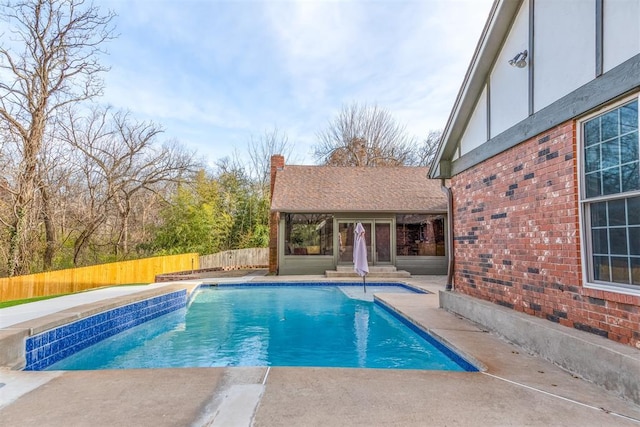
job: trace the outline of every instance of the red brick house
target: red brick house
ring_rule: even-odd
[[[453,249],[454,271],[450,281],[455,292],[640,349],[640,145],[638,135],[638,106],[640,99],[640,1],[591,0],[571,1],[533,0],[499,0],[495,2],[443,134],[440,149],[431,169],[430,178],[446,180],[452,194]]]
[[[438,180],[427,179],[428,167],[347,167],[287,165],[283,156],[275,155],[271,159],[270,271],[281,275],[302,274],[323,274],[340,266],[353,266],[353,241],[355,224],[360,221],[365,228],[369,265],[394,268],[414,274],[447,274],[447,200]]]

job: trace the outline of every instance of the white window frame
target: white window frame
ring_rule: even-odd
[[[636,93],[597,110],[579,119],[577,123],[577,160],[579,177],[578,181],[579,201],[579,223],[580,227],[582,268],[584,288],[607,291],[636,296],[640,296],[640,286],[636,285],[611,282],[595,281],[593,271],[591,228],[590,204],[610,200],[620,199],[622,195],[624,199],[640,196],[640,190],[631,191],[609,195],[586,198],[586,191],[584,160],[584,153],[585,145],[583,139],[583,127],[584,123],[594,118],[616,109],[636,99],[640,106],[640,93]]]

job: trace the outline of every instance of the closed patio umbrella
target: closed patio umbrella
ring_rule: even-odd
[[[369,271],[367,257],[367,250],[365,236],[365,229],[361,223],[357,223],[355,230],[353,256],[354,268],[355,272],[363,278],[364,291],[366,294],[366,281],[365,276]]]

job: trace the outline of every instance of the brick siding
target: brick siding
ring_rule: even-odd
[[[270,230],[269,235],[269,272],[273,274],[278,274],[278,252],[277,243],[279,220],[280,216],[278,212],[270,212],[269,221],[269,226]],[[270,159],[270,200],[274,199],[273,198],[274,189],[277,171],[285,167],[285,160],[283,155],[272,155]]]
[[[575,124],[571,120],[500,154],[452,178],[451,183],[454,198],[453,215],[454,220],[455,286],[457,291],[519,311],[640,348],[640,297],[583,288],[581,264]]]
[[[276,212],[271,212],[270,215],[269,250],[269,273],[275,274],[279,274],[278,267],[278,250],[277,245],[278,227],[280,215]]]

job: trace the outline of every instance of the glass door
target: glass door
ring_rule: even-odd
[[[338,241],[339,255],[338,264],[353,264],[353,250],[355,237],[354,233],[357,222],[361,222],[365,230],[365,237],[367,249],[367,259],[370,265],[372,264],[372,253],[371,236],[372,222],[360,221],[338,221]]]
[[[375,264],[391,264],[391,222],[381,222],[377,221],[374,223],[375,229]]]
[[[355,238],[354,234],[356,223],[361,222],[365,230],[365,237],[367,249],[367,258],[369,265],[383,264],[387,264],[391,263],[391,223],[388,221],[375,222],[377,221],[338,221],[338,246],[339,250],[338,261],[339,264],[353,264],[353,246]]]

